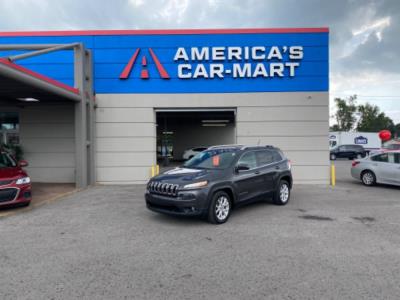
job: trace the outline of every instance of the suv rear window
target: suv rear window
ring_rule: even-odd
[[[272,163],[281,161],[282,159],[282,157],[278,151],[264,150],[260,151],[256,151],[256,154],[258,165],[259,166],[267,165]]]
[[[257,165],[260,166],[266,165],[270,164],[274,162],[274,158],[273,153],[272,151],[264,150],[262,151],[257,151],[256,153],[257,161]]]

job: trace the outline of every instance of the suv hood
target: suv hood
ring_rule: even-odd
[[[200,180],[204,180],[209,179],[210,175],[210,170],[185,168],[183,167],[180,167],[167,171],[164,173],[153,178],[152,180],[170,183],[179,184],[186,184],[195,181]]]

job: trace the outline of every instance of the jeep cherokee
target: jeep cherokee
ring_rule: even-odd
[[[145,197],[147,206],[150,210],[166,214],[207,217],[211,223],[220,224],[227,221],[233,208],[241,204],[271,196],[275,204],[284,205],[288,203],[292,184],[291,166],[290,162],[278,148],[271,146],[222,145],[224,146],[214,146],[196,155],[181,167],[170,170],[153,178],[148,182]]]

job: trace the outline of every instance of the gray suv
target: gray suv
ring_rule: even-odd
[[[245,203],[266,198],[270,196],[276,205],[284,205],[288,203],[292,186],[292,178],[290,162],[278,148],[271,146],[257,146],[228,145],[224,146],[214,146],[198,154],[188,161],[181,167],[168,171],[151,179],[147,185],[145,198],[148,209],[161,213],[176,215],[197,216],[206,217],[211,223],[220,224],[227,221],[233,209]]]

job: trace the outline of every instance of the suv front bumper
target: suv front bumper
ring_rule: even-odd
[[[146,191],[145,196],[147,208],[153,211],[166,214],[173,215],[195,216],[199,216],[204,214],[207,210],[207,196],[208,194],[205,189],[199,189],[197,190],[180,191],[177,197],[172,197],[148,192],[150,191]]]

